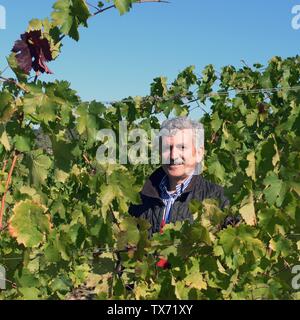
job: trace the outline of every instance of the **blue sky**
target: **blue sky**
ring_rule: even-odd
[[[48,65],[55,74],[51,76],[43,76],[43,80],[52,81],[57,78],[70,81],[73,87],[85,101],[94,99],[104,101],[117,100],[128,96],[145,95],[149,93],[150,84],[153,78],[161,75],[167,76],[170,83],[181,69],[194,64],[199,75],[204,66],[211,63],[218,69],[229,64],[240,66],[243,59],[249,64],[257,62],[265,64],[272,56],[278,55],[283,57],[294,56],[299,53],[300,31],[292,29],[291,22],[293,16],[291,12],[293,6],[300,4],[300,0],[170,0],[169,4],[150,3],[136,4],[130,13],[122,16],[115,10],[111,10],[90,20],[88,29],[81,28],[81,40],[77,43],[70,39],[65,39],[62,55],[55,61]],[[14,42],[26,28],[29,19],[49,17],[54,0],[0,0],[0,4],[6,8],[7,29],[0,31],[0,70],[6,66],[5,57],[9,52]],[[97,0],[89,0],[90,3],[96,4]]]

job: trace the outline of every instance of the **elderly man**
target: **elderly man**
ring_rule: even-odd
[[[221,210],[230,202],[224,195],[222,187],[206,180],[200,175],[201,171],[201,164],[204,154],[204,130],[202,124],[191,120],[185,117],[179,117],[164,121],[161,127],[159,138],[160,146],[160,154],[162,166],[152,173],[152,174],[146,182],[140,194],[141,196],[142,204],[138,205],[131,205],[129,209],[129,214],[146,219],[151,223],[150,235],[156,232],[162,232],[163,226],[167,223],[181,221],[187,219],[192,222],[193,218],[189,210],[189,202],[193,199],[202,201],[206,198],[214,198],[219,200]]]

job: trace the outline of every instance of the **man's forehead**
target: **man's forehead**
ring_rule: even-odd
[[[168,142],[184,142],[186,143],[190,141],[191,142],[194,135],[194,131],[191,129],[183,129],[181,130],[177,130],[176,132],[169,135],[167,135],[163,136],[163,141]]]

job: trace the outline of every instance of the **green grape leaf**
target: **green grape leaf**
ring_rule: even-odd
[[[43,242],[45,241],[45,237],[50,231],[51,227],[50,218],[46,213],[48,208],[40,204],[35,203],[30,200],[24,200],[26,201],[21,201],[15,205],[13,209],[13,213],[9,221],[9,231],[12,237],[16,238],[17,242],[24,245],[26,247],[31,247],[31,248],[39,246]]]
[[[45,155],[41,149],[37,149],[26,155],[26,163],[30,170],[30,174],[29,176],[30,182],[34,184],[35,185],[46,184],[46,180],[49,173],[49,171],[52,165],[52,161],[49,157]]]
[[[12,95],[8,92],[3,91],[1,92],[0,93],[0,123],[3,123],[9,120],[14,111],[14,108],[12,104],[13,99]]]
[[[41,298],[40,294],[41,294],[38,288],[30,287],[21,287],[23,288],[19,288],[19,290],[25,300],[40,300]]]
[[[30,137],[26,136],[22,136],[18,135],[15,138],[15,147],[18,151],[23,152],[29,152],[31,149],[31,141]]]
[[[114,0],[114,3],[116,7],[120,13],[122,15],[130,10],[133,1],[131,0]]]
[[[60,26],[62,34],[68,35],[72,38],[77,41],[79,40],[79,35],[78,28],[80,24],[81,24],[87,27],[87,20],[90,16],[90,13],[86,4],[85,0],[59,0],[54,3],[53,8],[54,10],[51,15],[53,21],[56,26]]]
[[[270,172],[268,176],[265,178],[263,182],[266,187],[267,185],[267,187],[263,192],[267,201],[270,206],[276,203],[277,197],[280,205],[282,202],[287,190],[286,183],[285,183],[280,179],[278,177],[274,172]]]

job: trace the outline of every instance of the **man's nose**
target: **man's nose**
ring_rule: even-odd
[[[180,153],[176,148],[172,147],[170,150],[170,160],[176,160],[180,158],[180,156],[181,158]]]

